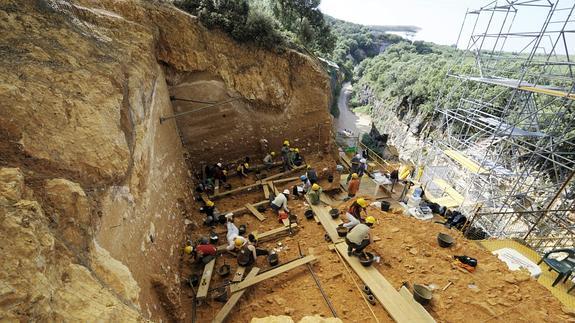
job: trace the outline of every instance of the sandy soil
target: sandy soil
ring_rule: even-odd
[[[373,233],[381,239],[368,248],[382,257],[381,263],[374,265],[396,288],[400,288],[403,282],[425,284],[436,288],[432,302],[426,308],[438,322],[459,322],[469,320],[471,314],[474,322],[499,321],[565,322],[573,319],[563,312],[559,302],[542,286],[523,272],[510,273],[502,262],[473,242],[465,240],[459,232],[451,231],[440,225],[422,222],[399,214],[385,213],[370,207],[367,212],[379,219]],[[375,322],[353,280],[363,286],[356,273],[349,275],[336,253],[328,249],[329,242],[324,241],[324,227],[304,218],[303,214],[307,207],[304,200],[289,200],[289,206],[299,218],[297,233],[264,243],[260,247],[279,250],[280,262],[286,262],[299,256],[298,243],[305,255],[311,252],[320,257],[313,269],[341,319],[350,322]],[[270,315],[290,315],[297,321],[304,316],[317,314],[326,317],[332,316],[330,311],[307,268],[302,266],[249,288],[229,316],[229,322],[248,322],[254,317],[264,317]],[[270,209],[264,213],[267,219],[261,222],[249,214],[237,217],[236,225],[247,224],[248,232],[256,230],[261,232],[281,226]],[[258,202],[264,199],[260,190],[235,195],[216,201],[217,207],[226,210],[237,208],[248,202]],[[197,307],[197,322],[208,322],[214,317],[223,304],[209,298],[207,303]],[[465,254],[477,258],[480,264],[474,274],[452,265],[452,256]],[[187,323],[191,321],[193,290],[182,283],[182,307],[185,311]],[[437,244],[436,235],[440,232],[450,233],[458,241],[450,249],[442,249]],[[182,255],[182,278],[194,273],[201,275],[202,268],[191,266],[187,257]],[[381,305],[370,306],[380,322],[393,322]],[[234,257],[225,253],[217,259],[216,268],[225,263],[231,265],[233,273],[237,266]],[[329,158],[315,159],[315,167],[319,168],[334,162]],[[225,279],[214,274],[211,284],[212,288],[221,285]],[[263,270],[270,268],[263,256],[257,260],[257,266]],[[203,227],[189,234],[193,239],[207,232],[207,228]],[[225,228],[219,225],[215,232],[221,232],[220,241],[225,240]],[[440,291],[450,280],[454,282],[446,291]],[[202,217],[196,210],[192,217]],[[342,210],[349,203],[341,204]],[[294,183],[285,183],[286,188]]]

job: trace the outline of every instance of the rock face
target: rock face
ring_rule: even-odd
[[[0,168],[0,196],[3,236],[12,236],[11,229],[18,232],[8,247],[1,249],[3,276],[0,286],[0,310],[10,317],[25,319],[129,321],[139,318],[138,306],[147,319],[159,320],[169,317],[159,302],[149,277],[162,277],[167,286],[179,286],[178,265],[184,231],[185,209],[191,206],[191,185],[184,157],[186,151],[193,162],[234,159],[256,151],[262,137],[277,147],[286,137],[301,148],[329,142],[328,77],[317,63],[308,57],[291,51],[275,53],[237,44],[221,33],[204,29],[195,18],[165,3],[145,1],[40,0],[28,1],[7,0],[0,3],[0,26],[5,30],[0,45],[0,74],[4,76],[0,88]],[[217,101],[234,97],[237,101],[160,123],[159,119],[193,107],[169,99],[176,95],[200,100]],[[25,268],[21,271],[18,262],[25,256]],[[90,296],[102,301],[90,305]],[[73,290],[83,290],[85,294],[73,295]]]

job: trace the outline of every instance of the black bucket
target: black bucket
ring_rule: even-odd
[[[273,266],[277,266],[279,263],[279,257],[277,253],[272,253],[268,255],[268,262],[273,268]]]
[[[297,218],[298,217],[294,214],[290,214],[289,217],[290,224],[291,223],[298,223]]]
[[[386,201],[381,201],[381,211],[388,212],[390,209],[390,203]]]
[[[336,229],[337,232],[339,237],[344,237],[346,236],[348,232],[348,228],[342,226],[338,226]]]
[[[259,205],[257,208],[258,211],[261,212],[265,212],[267,208],[266,205]]]
[[[229,275],[230,271],[230,265],[226,264],[220,266],[217,271],[218,275],[224,277],[228,275]]]
[[[443,233],[439,233],[437,237],[438,242],[440,247],[445,248],[447,248],[453,245],[454,241],[454,238],[449,235]]]
[[[310,220],[313,219],[314,215],[314,214],[313,210],[306,210],[304,214],[306,219]]]
[[[218,301],[219,302],[226,303],[228,300],[228,293],[226,288],[224,287],[220,287],[214,291],[214,300]]]
[[[193,274],[188,278],[188,282],[190,286],[195,287],[197,287],[199,284],[199,276],[195,274]]]
[[[210,232],[209,238],[210,244],[217,245],[219,240],[219,238],[217,234],[213,232]]]
[[[247,230],[247,228],[245,224],[241,224],[243,225],[240,225],[238,229],[239,233],[240,236],[241,234],[241,236],[245,234]]]
[[[373,254],[368,252],[364,252],[359,256],[359,260],[361,264],[365,267],[370,267],[374,260],[374,256]]]
[[[329,212],[332,218],[333,219],[337,219],[339,216],[339,210],[334,208],[332,208]]]
[[[432,297],[432,293],[431,290],[426,287],[422,285],[415,284],[413,288],[413,296],[416,301],[422,305],[428,305]]]

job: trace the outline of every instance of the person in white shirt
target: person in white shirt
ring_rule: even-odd
[[[282,209],[287,213],[289,213],[289,209],[287,205],[287,201],[289,196],[289,190],[287,189],[281,193],[276,196],[270,204],[271,208],[277,212],[278,212]]]

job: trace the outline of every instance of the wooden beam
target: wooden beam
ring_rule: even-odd
[[[249,211],[245,206],[243,207],[241,207],[228,212],[224,212],[223,214],[232,213],[235,215],[241,214]],[[264,205],[269,204],[269,200],[264,200],[266,201],[263,201],[251,204],[255,208],[261,205]]]
[[[270,195],[269,186],[268,187],[267,183],[263,183],[262,186],[264,194],[264,198],[267,200],[269,200]]]
[[[376,299],[381,303],[386,310],[395,321],[400,323],[423,322],[436,322],[428,312],[424,313],[416,309],[414,299],[406,300],[385,278],[374,266],[366,267],[362,266],[357,257],[351,257],[347,255],[347,243],[338,243],[335,248],[360,278],[371,290]]]
[[[290,223],[289,219],[285,218],[281,220],[285,228],[286,226],[286,228],[289,227]]]
[[[212,322],[215,323],[220,323],[224,322],[227,316],[237,303],[244,294],[245,290],[240,290],[239,292],[232,294],[226,303],[220,310]],[[251,270],[246,277],[246,281],[247,280],[251,279],[255,277],[259,271],[259,268],[255,267],[251,269]],[[242,268],[246,267],[239,267]]]
[[[276,196],[280,193],[275,187],[273,183],[274,182],[269,181],[271,182],[267,182],[267,183],[271,190],[274,194]]]
[[[249,204],[245,204],[245,208],[250,211],[253,215],[261,221],[264,221],[265,219],[265,217],[257,210],[250,204],[248,203]]]
[[[291,177],[289,178],[276,180],[272,181],[275,183],[273,184],[277,184],[289,182],[301,179],[298,177]]]
[[[256,284],[267,279],[274,277],[282,273],[290,270],[318,259],[313,255],[308,255],[275,268],[267,271],[250,279],[246,279],[242,282],[235,284],[231,285],[230,288],[231,292],[234,293]]]
[[[240,282],[242,279],[246,269],[246,267],[242,266],[238,266],[238,267],[235,273],[233,279],[232,277],[232,282]]]
[[[287,171],[270,176],[263,179],[262,178],[262,182],[268,181],[268,182],[276,178],[280,178],[284,176],[298,171],[305,168],[306,166],[307,165],[302,165],[297,167],[296,167],[288,171]]]
[[[257,235],[257,239],[260,240],[267,238],[272,237],[278,234],[283,233],[287,231],[291,228],[284,226],[283,227],[279,227],[262,233]],[[293,229],[297,228],[297,223],[292,223],[291,226],[292,230]]]
[[[217,259],[213,258],[209,263],[205,265],[201,280],[196,295],[196,299],[200,300],[206,298],[208,293],[210,282],[212,277],[213,271],[215,264],[215,260]]]
[[[221,192],[217,194],[211,195],[210,198],[213,199],[225,196],[236,193],[241,191],[250,189],[262,185],[262,184],[260,181],[256,182],[256,183],[240,187],[227,191]]]

